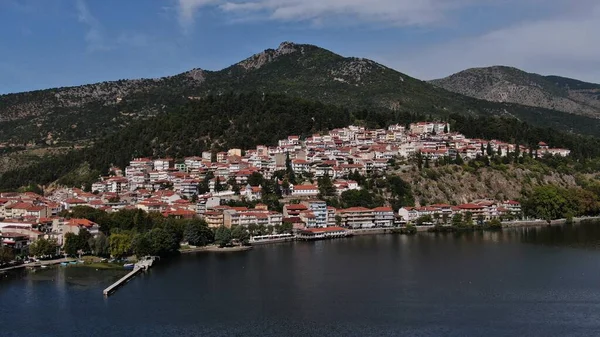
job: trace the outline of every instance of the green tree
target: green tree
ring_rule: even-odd
[[[487,156],[491,157],[492,156],[494,155],[494,152],[490,143],[490,142],[487,143],[486,152]]]
[[[295,175],[295,172],[293,171],[292,162],[289,155],[289,152],[286,152],[286,161],[285,161],[287,180],[288,178],[289,183],[294,184],[296,184],[297,183]]]
[[[176,232],[172,228],[158,227],[151,230],[148,234],[152,249],[152,255],[167,256],[175,254],[179,251],[180,245]]]
[[[502,224],[500,220],[498,219],[493,219],[488,223],[487,228],[490,230],[501,230],[502,228]]]
[[[324,175],[323,177],[317,179],[319,191],[320,196],[325,197],[335,196],[336,194],[336,189],[331,179],[328,175]]]
[[[64,239],[65,241],[63,247],[64,250],[66,254],[71,255],[76,255],[78,250],[79,250],[79,238],[76,234],[69,232],[64,235]]]
[[[452,225],[455,226],[462,226],[463,224],[463,215],[460,213],[456,213],[452,218]]]
[[[567,214],[576,212],[573,208],[571,201],[567,199],[569,195],[567,190],[554,185],[546,185],[536,187],[531,195],[523,201],[523,207],[526,214],[533,217],[543,219],[550,223],[551,220],[563,217]]]
[[[243,245],[247,245],[249,241],[249,236],[250,238],[248,231],[242,226],[235,226],[231,231],[231,236],[232,238],[237,240]]]
[[[212,231],[208,227],[204,221],[200,220],[190,220],[185,226],[184,232],[183,236],[185,241],[192,245],[199,246],[204,246],[213,241],[214,239],[214,235]]]
[[[148,233],[139,233],[133,236],[131,245],[131,249],[132,253],[136,255],[137,257],[141,257],[149,255],[157,255],[153,249],[151,239],[149,231]]]
[[[0,265],[5,264],[11,261],[15,258],[14,252],[12,248],[5,246],[0,246]]]
[[[108,237],[104,234],[103,233],[99,233],[96,237],[92,238],[89,239],[88,243],[92,253],[98,256],[106,256],[108,255],[110,250],[110,246]]]
[[[77,237],[77,250],[82,250],[80,251],[86,252],[90,251],[89,241],[92,239],[92,236],[87,229],[80,229],[78,234]]]
[[[265,179],[264,179],[263,175],[258,172],[253,172],[248,178],[248,179],[247,183],[251,185],[252,186],[260,186],[264,185],[264,183]]]
[[[55,239],[49,239],[41,238],[34,241],[29,247],[29,254],[33,256],[54,256],[57,254],[59,246]]]
[[[422,225],[425,223],[432,223],[433,221],[433,219],[431,215],[423,215],[416,220],[416,224],[418,225]]]
[[[469,226],[473,225],[473,216],[472,212],[468,211],[465,214],[464,219],[464,223]]]
[[[131,234],[122,232],[124,233],[111,234],[109,238],[110,254],[115,257],[122,257],[127,255],[131,253],[132,247],[132,240],[133,238]]]
[[[221,182],[220,181],[220,177],[217,177],[215,181],[215,185],[214,189],[216,192],[220,192],[225,190],[225,188]]]
[[[289,222],[283,222],[280,228],[280,232],[281,234],[286,233],[292,233],[293,229],[293,224]]]
[[[423,157],[420,151],[417,151],[415,155],[416,157],[417,166],[419,170],[421,170],[423,166]]]
[[[224,247],[230,244],[232,238],[232,234],[230,229],[222,225],[215,230],[215,241],[219,246],[220,247]]]

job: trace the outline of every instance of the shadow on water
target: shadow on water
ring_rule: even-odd
[[[54,282],[78,288],[83,288],[96,287],[105,284],[110,284],[126,274],[127,270],[102,269],[98,269],[83,267],[71,267],[53,266],[46,269],[37,268],[32,270],[20,269],[8,272],[0,275],[0,291],[12,283],[17,282],[39,283],[48,282]]]
[[[521,242],[526,243],[538,244],[550,246],[554,246],[589,249],[600,249],[600,222],[591,221],[589,222],[583,222],[579,224],[575,224],[556,226],[551,226],[535,228],[525,228],[519,229],[519,236]]]

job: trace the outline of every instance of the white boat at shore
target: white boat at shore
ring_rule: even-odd
[[[249,243],[251,245],[258,245],[274,243],[285,242],[291,241],[295,240],[295,236],[292,234],[287,233],[285,234],[274,234],[268,235],[254,236],[250,238]]]

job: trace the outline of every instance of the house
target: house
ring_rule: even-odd
[[[166,211],[167,203],[161,201],[151,200],[146,200],[139,203],[135,206],[136,208],[141,209],[149,213],[150,212],[163,212],[165,209]]]
[[[62,234],[70,233],[79,234],[80,230],[85,229],[93,236],[99,234],[99,226],[98,224],[86,219],[80,219],[74,218],[68,220],[62,224],[62,231],[59,228],[59,232],[62,232]]]
[[[344,228],[333,226],[335,227],[317,228],[310,228],[298,231],[297,238],[304,240],[310,240],[327,239],[332,238],[345,237],[349,235],[349,231]]]
[[[395,218],[393,210],[391,207],[377,207],[372,210],[374,217],[374,222],[375,226],[380,227],[392,227],[394,224],[394,220]]]
[[[307,206],[303,204],[285,204],[283,208],[283,216],[286,218],[295,217],[299,217],[301,211],[309,210]]]
[[[204,214],[204,218],[209,228],[216,228],[222,226],[224,223],[224,215],[222,211],[206,211]]]
[[[404,220],[409,222],[414,221],[419,217],[418,212],[415,207],[403,207],[398,210],[398,215]]]
[[[75,198],[68,198],[61,203],[64,209],[67,210],[68,210],[74,207],[81,206],[87,206],[88,204],[88,202],[84,200]]]
[[[337,212],[341,218],[341,223],[343,227],[354,228],[370,228],[375,226],[375,216],[373,210],[363,207],[350,207],[352,208],[342,209]]]
[[[27,215],[27,209],[34,207],[32,203],[21,202],[17,202],[5,206],[5,217],[11,219],[16,219],[21,218]]]
[[[38,219],[41,218],[45,218],[51,215],[50,210],[47,206],[34,206],[32,205],[26,209],[26,216],[30,216]]]
[[[25,234],[6,232],[2,232],[4,233],[0,233],[0,246],[3,246],[12,248],[15,255],[19,255],[25,253],[27,253],[30,240],[29,236]]]
[[[244,189],[240,191],[240,195],[246,199],[251,201],[256,200],[260,200],[262,197],[262,187],[260,186],[251,186],[248,184]]]
[[[319,190],[317,186],[315,185],[290,185],[291,193],[292,196],[299,197],[313,197],[318,195],[319,194]]]
[[[197,216],[196,212],[190,210],[184,209],[177,209],[173,210],[168,210],[161,213],[165,217],[171,217],[177,219],[192,219],[196,217]]]

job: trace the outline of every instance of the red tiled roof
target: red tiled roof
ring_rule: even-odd
[[[365,212],[372,211],[371,209],[363,207],[353,207],[349,208],[340,210],[340,212]]]
[[[297,190],[318,190],[318,187],[314,185],[297,185],[292,188],[296,191]]]
[[[473,204],[462,204],[457,206],[461,209],[483,209],[484,207],[479,205]]]
[[[74,219],[70,219],[67,223],[67,225],[71,226],[84,227],[88,228],[98,224],[86,219],[84,219],[72,218]]]
[[[315,233],[322,233],[340,231],[345,231],[347,230],[341,227],[332,226],[334,227],[316,228],[312,228],[303,230],[305,231]]]
[[[87,202],[85,201],[80,199],[74,198],[69,198],[64,201],[64,202],[70,204],[84,204]]]
[[[308,208],[305,205],[301,204],[290,204],[283,206],[288,210],[305,210]]]

